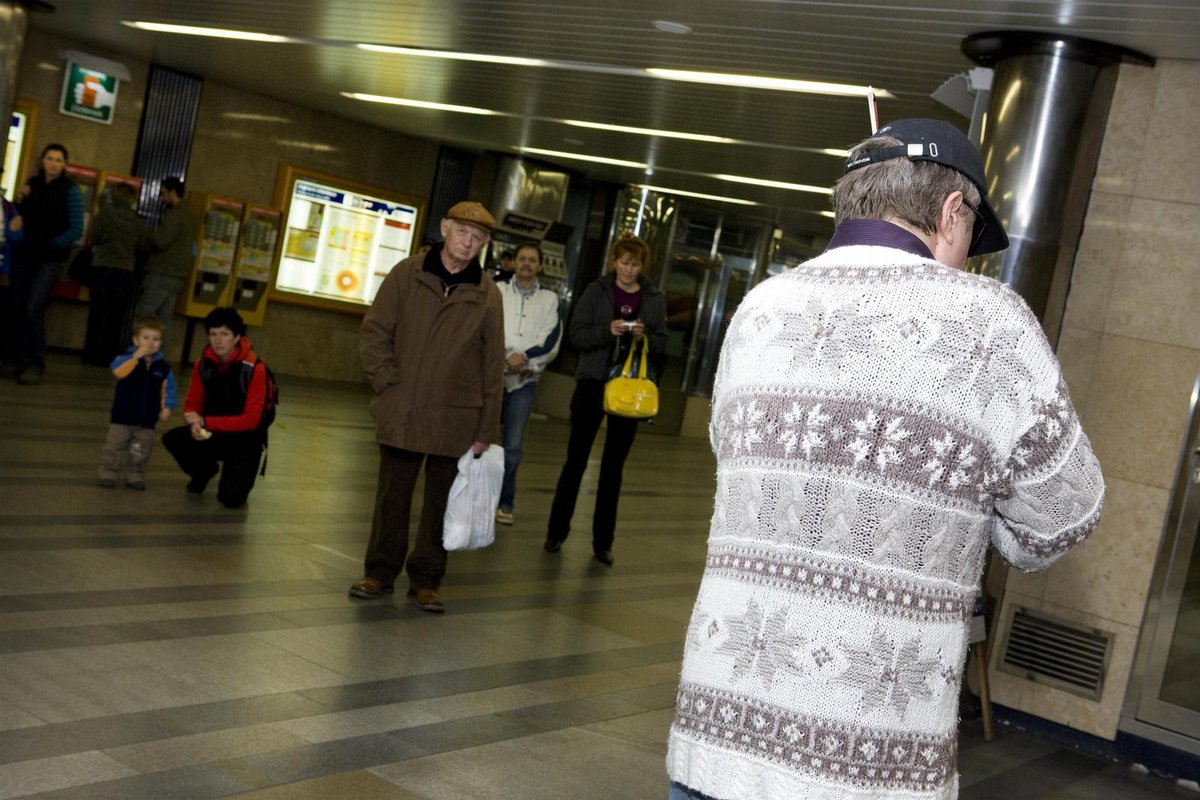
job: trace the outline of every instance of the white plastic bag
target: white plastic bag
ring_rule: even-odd
[[[493,543],[495,536],[495,513],[499,500],[504,471],[504,449],[493,443],[478,459],[470,449],[458,460],[458,471],[449,493],[444,519],[443,544],[446,550],[467,550],[485,547]]]

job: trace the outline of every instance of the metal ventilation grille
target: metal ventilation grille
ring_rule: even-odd
[[[1014,612],[1000,666],[1001,670],[1092,699],[1100,699],[1112,635],[1103,631],[1085,628],[1027,609],[1017,608]]]

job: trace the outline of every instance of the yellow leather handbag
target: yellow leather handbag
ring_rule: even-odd
[[[647,342],[643,340],[641,349],[640,368],[636,377],[633,374],[633,356],[636,345],[631,347],[620,374],[606,382],[603,405],[605,413],[628,418],[643,419],[654,417],[658,413],[659,399],[657,386],[647,378]]]

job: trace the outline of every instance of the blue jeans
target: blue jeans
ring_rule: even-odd
[[[683,785],[674,781],[669,782],[668,800],[715,800],[715,799],[690,789]]]
[[[523,453],[521,447],[526,426],[535,404],[537,383],[531,382],[514,391],[505,393],[502,408],[502,445],[504,449],[505,468],[500,495],[499,508],[511,511],[514,503],[516,475]]]
[[[46,348],[45,311],[48,304],[51,291],[61,272],[61,262],[22,263],[14,265],[12,276],[15,310],[19,329],[16,359],[22,367],[41,372],[45,369],[44,356]]]

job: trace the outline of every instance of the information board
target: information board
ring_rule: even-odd
[[[282,245],[272,293],[278,299],[287,294],[309,298],[324,305],[368,306],[390,269],[414,251],[418,221],[423,213],[423,200],[285,166],[278,191],[285,218]]]

